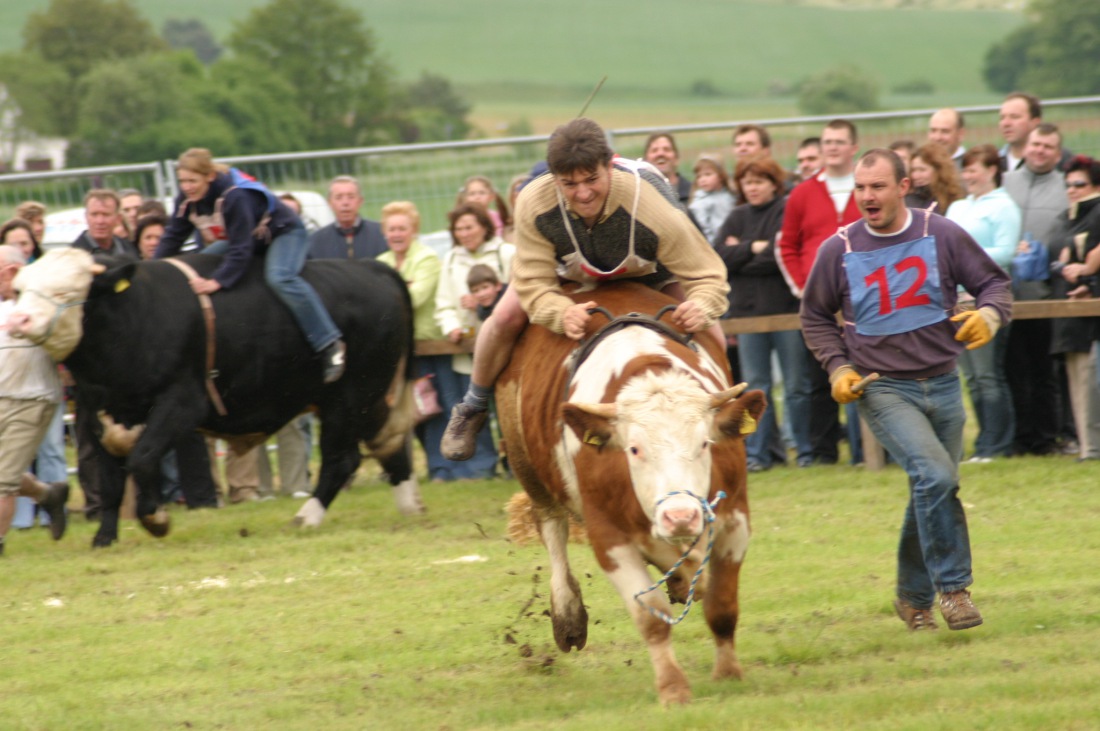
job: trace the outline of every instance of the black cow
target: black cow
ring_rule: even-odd
[[[259,259],[236,287],[212,295],[215,317],[215,387],[227,413],[219,414],[207,389],[208,323],[184,273],[167,261],[137,262],[103,258],[96,267],[88,254],[70,249],[53,251],[20,272],[17,288],[22,294],[10,323],[13,333],[41,343],[59,359],[74,342],[72,328],[79,328],[79,302],[83,303],[83,337],[64,361],[74,375],[85,410],[96,409],[123,426],[146,425],[124,462],[139,487],[138,516],[153,535],[167,534],[166,516],[157,513],[160,459],[182,436],[197,428],[216,435],[249,436],[270,435],[312,404],[322,424],[320,440],[322,462],[317,489],[295,518],[300,524],[319,525],[328,506],[360,464],[359,442],[364,443],[389,475],[403,513],[420,512],[419,490],[411,466],[413,314],[407,288],[395,270],[375,261],[313,261],[302,272],[320,296],[342,333],[347,346],[345,375],[333,384],[323,386],[321,360],[311,350],[289,312],[264,283]],[[107,546],[117,539],[118,511],[123,491],[121,461],[97,445],[97,458],[103,478],[102,521],[92,546]],[[196,254],[180,258],[201,276],[209,276],[220,262],[218,257]]]

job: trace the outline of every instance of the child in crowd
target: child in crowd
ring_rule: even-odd
[[[494,234],[503,238],[506,229],[511,229],[511,219],[507,204],[488,178],[480,175],[468,177],[459,192],[456,202],[456,206],[465,203],[470,203],[480,205],[486,208],[494,226]]]
[[[467,287],[477,303],[476,313],[480,322],[487,319],[507,289],[507,285],[501,282],[493,268],[485,264],[475,264],[469,271],[467,277]],[[506,446],[504,440],[500,438],[499,443],[500,465],[503,474],[507,479],[512,476],[506,453]],[[498,425],[494,428],[499,433],[499,424],[495,401],[490,406],[491,415],[494,423]]]
[[[720,161],[703,155],[695,164],[693,170],[695,177],[689,205],[689,209],[700,227],[705,238],[713,244],[714,237],[736,204],[734,197],[729,188],[729,178]]]
[[[487,319],[506,290],[507,285],[501,283],[495,271],[489,266],[485,264],[475,264],[470,270],[467,276],[467,285],[470,293],[474,298],[477,304],[477,316],[480,321]]]

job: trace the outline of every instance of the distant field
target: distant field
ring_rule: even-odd
[[[704,0],[673,4],[659,0],[607,1],[558,0],[549,11],[547,4],[506,0],[481,0],[476,7],[447,0],[347,0],[362,10],[382,49],[402,77],[414,78],[427,69],[454,80],[475,104],[474,116],[485,131],[527,117],[540,132],[541,110],[559,105],[575,112],[601,75],[609,75],[600,102],[638,109],[643,117],[650,108],[662,110],[659,122],[690,121],[730,119],[730,104],[791,109],[789,99],[774,99],[769,91],[841,62],[859,65],[879,77],[884,94],[896,84],[922,77],[934,83],[936,95],[914,102],[901,98],[896,105],[914,107],[956,95],[980,103],[987,95],[980,77],[981,60],[988,47],[1023,21],[1020,12],[985,10],[902,10],[890,8],[891,0],[855,4],[857,9],[746,0]],[[221,40],[230,32],[231,24],[267,0],[193,0],[182,7],[153,0],[134,0],[158,29],[168,17],[201,17]],[[20,46],[20,33],[29,12],[47,7],[48,0],[0,3],[0,50]],[[692,97],[687,93],[695,81],[708,81],[718,92],[717,98]],[[971,0],[956,7],[980,7],[981,0]],[[557,109],[548,116],[560,119]]]

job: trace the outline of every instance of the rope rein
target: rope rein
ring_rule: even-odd
[[[642,597],[659,589],[661,585],[666,583],[683,563],[702,538],[702,533],[692,542],[673,566],[665,573],[663,577],[646,589],[636,593],[633,598],[654,616],[670,625],[676,626],[687,616],[694,602],[696,584],[710,559],[714,542],[715,520],[714,508],[727,494],[720,490],[713,501],[709,502],[703,498],[686,491],[674,491],[668,493],[657,502],[657,507],[668,498],[677,495],[688,495],[698,500],[702,508],[707,529],[708,540],[705,555],[691,581],[684,608],[678,617],[674,617],[642,601]]]

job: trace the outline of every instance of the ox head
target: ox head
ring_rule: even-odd
[[[64,248],[49,251],[39,260],[22,268],[14,280],[14,287],[17,297],[16,306],[8,321],[8,328],[13,337],[24,338],[43,347],[55,361],[62,361],[76,348],[82,335],[82,305],[88,295],[94,273],[102,268],[94,263],[91,255],[79,249]]]
[[[640,506],[651,523],[654,536],[667,541],[691,541],[701,535],[706,526],[704,505],[711,491],[712,453],[714,445],[722,440],[737,439],[752,431],[765,406],[763,393],[756,390],[743,395],[745,384],[716,394],[706,393],[697,380],[681,372],[649,373],[634,377],[622,387],[613,403],[567,403],[563,405],[563,419],[582,443],[581,449],[616,450],[625,454],[634,492]],[[743,472],[746,464],[742,458],[738,466]]]

